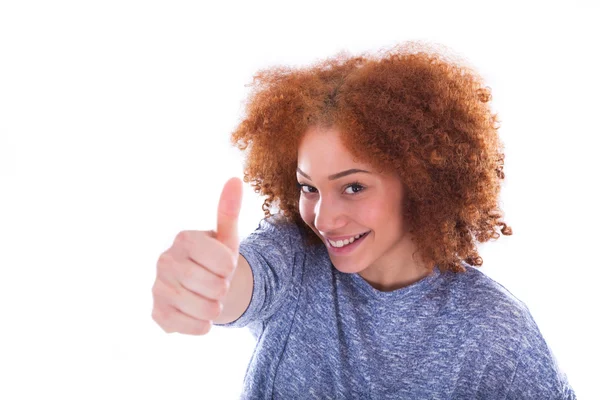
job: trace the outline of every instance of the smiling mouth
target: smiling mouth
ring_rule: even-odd
[[[360,234],[358,238],[354,237],[352,237],[352,242],[348,239],[341,241],[341,240],[333,242],[326,238],[325,240],[328,247],[337,250],[338,250],[355,247],[353,246],[356,242],[360,242],[364,237],[368,235],[371,231],[368,231],[361,234]]]

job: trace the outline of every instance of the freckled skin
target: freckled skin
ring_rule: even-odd
[[[329,251],[330,258],[336,269],[345,273],[357,273],[374,287],[384,291],[393,290],[415,282],[427,275],[428,271],[411,258],[415,248],[402,217],[402,203],[404,196],[404,188],[398,175],[378,173],[371,165],[357,162],[344,146],[341,140],[339,131],[334,128],[311,127],[303,136],[298,151],[298,168],[312,178],[308,179],[297,172],[298,182],[309,186],[301,189],[299,205],[301,217],[308,226],[325,242],[324,236],[342,236],[372,231],[353,252],[347,255],[337,255]],[[355,173],[330,181],[327,176],[353,168],[365,170],[371,173]],[[354,182],[358,182],[362,187],[350,186]]]

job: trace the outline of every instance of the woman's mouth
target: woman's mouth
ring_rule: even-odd
[[[348,240],[342,241],[332,242],[328,239],[325,240],[327,247],[332,253],[337,254],[347,254],[351,252],[359,246],[365,239],[369,235],[371,230],[360,235],[357,240],[355,237]]]

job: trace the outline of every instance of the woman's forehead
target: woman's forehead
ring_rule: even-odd
[[[297,167],[308,176],[312,173],[321,176],[327,176],[340,173],[351,169],[355,169],[369,171],[372,176],[379,175],[387,175],[389,172],[383,172],[368,160],[360,157],[350,152],[343,141],[343,132],[335,127],[316,127],[308,128],[305,132],[298,148]]]
[[[303,135],[298,148],[298,156],[299,160],[304,158],[311,159],[322,159],[325,161],[333,159],[346,163],[359,164],[358,160],[350,152],[343,142],[341,132],[335,128],[315,128],[309,130]]]

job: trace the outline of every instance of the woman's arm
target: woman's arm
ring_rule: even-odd
[[[238,259],[238,263],[235,271],[230,283],[230,289],[223,301],[223,310],[219,317],[213,321],[213,323],[224,324],[237,320],[246,310],[251,300],[253,289],[253,273],[246,259],[240,254]]]

